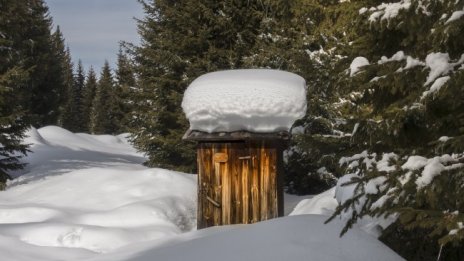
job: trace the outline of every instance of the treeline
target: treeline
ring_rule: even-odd
[[[54,31],[47,5],[41,0],[26,0],[22,1],[2,0],[0,4],[0,189],[8,177],[8,172],[23,167],[19,160],[27,151],[27,145],[21,143],[25,132],[30,126],[39,127],[50,125],[58,125],[74,132],[87,132],[99,134],[110,133],[120,133],[126,130],[128,107],[127,94],[130,87],[135,84],[130,62],[122,50],[118,56],[118,67],[114,77],[107,62],[101,70],[99,79],[92,68],[86,74],[80,61],[74,66],[71,55],[58,25]]]
[[[86,74],[80,59],[74,72],[73,66],[69,59],[66,59],[65,67],[69,74],[71,80],[69,86],[66,90],[65,97],[61,112],[61,116],[56,124],[72,132],[82,132],[96,134],[119,134],[127,131],[128,120],[131,104],[129,94],[131,90],[135,85],[135,78],[132,65],[126,54],[121,49],[118,55],[117,68],[114,75],[107,60],[104,65],[98,78],[92,66]]]

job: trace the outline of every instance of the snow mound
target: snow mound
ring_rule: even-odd
[[[250,225],[215,228],[211,228],[183,235],[165,244],[157,245],[155,241],[150,245],[145,245],[143,249],[137,249],[125,248],[104,256],[100,256],[92,260],[97,261],[110,260],[114,261],[123,260],[141,261],[156,260],[188,260],[192,261],[215,260],[219,258],[224,261],[249,260],[265,260],[269,261],[294,260],[311,260],[328,261],[343,260],[347,261],[354,260],[403,260],[401,257],[373,237],[358,229],[354,228],[340,238],[339,234],[345,223],[335,220],[324,226],[327,216],[313,215],[302,215],[275,219]]]
[[[23,143],[31,144],[31,152],[23,160],[28,163],[26,169],[15,173],[16,179],[10,181],[6,191],[0,191],[0,256],[4,257],[9,250],[2,245],[13,246],[14,252],[25,252],[13,254],[5,260],[75,260],[105,252],[134,243],[163,238],[179,234],[194,229],[196,224],[196,177],[193,175],[160,169],[148,169],[140,164],[146,159],[128,143],[126,134],[116,136],[108,135],[92,135],[81,133],[73,133],[56,126],[49,126],[39,129],[30,128]]]
[[[32,128],[27,131],[23,143],[30,144],[32,152],[22,160],[27,164],[25,169],[10,173],[15,179],[9,182],[10,186],[27,183],[36,180],[56,175],[61,175],[74,170],[99,167],[103,168],[110,167],[124,168],[128,165],[130,169],[144,168],[139,165],[146,160],[143,154],[137,152],[128,142],[128,134],[122,134],[117,136],[107,135],[93,135],[81,133],[73,133],[56,126],[49,126],[38,129]]]
[[[0,192],[0,233],[30,244],[42,246],[82,248],[96,252],[105,252],[131,243],[161,238],[191,230],[195,227],[196,198],[196,176],[159,169],[131,170],[92,168],[72,171],[64,175],[56,176],[22,185],[10,187],[7,191]]]
[[[107,135],[92,135],[84,133],[74,133],[57,126],[47,126],[36,130],[32,128],[25,134],[29,137],[27,140],[34,144],[43,143],[40,138],[50,145],[65,147],[72,150],[78,150],[82,151],[84,150],[114,153],[116,151],[121,151],[125,154],[140,155],[136,153],[135,149],[128,145],[127,138],[128,134],[122,134],[117,136]]]
[[[274,132],[284,130],[288,131],[296,120],[302,118],[306,112],[306,84],[303,78],[295,74],[277,70],[252,69],[248,70],[238,70],[220,71],[206,74],[193,81],[185,92],[182,103],[182,107],[190,123],[190,129],[208,132],[233,131],[244,130],[254,132]]]
[[[290,215],[316,214],[325,215],[332,215],[339,204],[335,198],[335,187],[328,190],[309,199],[305,199],[299,202]]]
[[[365,260],[374,255],[377,260],[401,260],[398,256],[373,237],[355,227],[342,238],[338,237],[344,222],[336,220],[324,225],[327,216],[301,216],[277,219],[252,225],[243,225],[216,227],[195,231],[196,219],[196,176],[162,169],[150,169],[140,165],[145,158],[134,150],[127,141],[127,134],[115,136],[103,135],[75,134],[54,126],[39,129],[30,129],[27,140],[33,152],[24,159],[29,163],[27,171],[10,183],[6,191],[0,191],[0,255],[3,260],[28,261],[79,260],[83,261],[122,260],[213,260],[220,255],[223,260],[307,260]],[[337,204],[332,190],[299,204],[293,214],[314,213],[331,214]]]
[[[32,127],[26,132],[23,142],[23,143],[32,145],[41,144],[46,144],[47,142],[45,140],[36,128]]]

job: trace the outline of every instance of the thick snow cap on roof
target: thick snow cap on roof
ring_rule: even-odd
[[[185,92],[182,103],[182,107],[190,123],[190,129],[207,132],[229,132],[242,130],[253,132],[269,132],[288,131],[296,120],[302,118],[306,111],[306,84],[303,78],[295,74],[279,70],[257,69],[244,69],[240,70],[231,70],[214,72],[203,75],[193,81]]]

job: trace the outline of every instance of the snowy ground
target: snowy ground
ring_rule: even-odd
[[[57,127],[50,126],[37,130],[31,130],[26,142],[32,144],[32,153],[26,159],[30,164],[23,171],[15,173],[16,179],[9,183],[8,189],[0,193],[0,260],[96,260],[215,260],[218,256],[225,260],[371,260],[375,255],[375,260],[401,260],[397,255],[370,235],[359,229],[355,228],[342,238],[337,237],[344,222],[335,220],[328,225],[323,225],[326,215],[330,214],[336,205],[333,189],[300,202],[300,197],[286,196],[287,214],[299,202],[292,215],[297,215],[246,226],[241,225],[207,229],[195,231],[196,191],[196,176],[160,169],[150,169],[139,165],[145,159],[129,145],[124,136],[74,134]]]

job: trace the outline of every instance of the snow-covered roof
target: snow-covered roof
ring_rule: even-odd
[[[243,69],[241,70],[231,70],[214,72],[203,75],[192,82],[185,92],[182,103],[182,107],[190,123],[190,129],[207,132],[230,132],[234,131],[267,132],[288,131],[296,120],[302,118],[306,112],[306,84],[303,78],[295,74],[279,70],[257,69]]]

